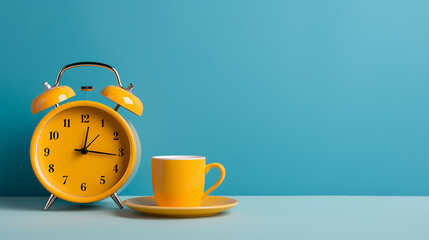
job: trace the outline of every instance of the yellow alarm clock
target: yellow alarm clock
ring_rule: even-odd
[[[140,143],[137,133],[131,123],[122,117],[117,111],[121,106],[140,116],[143,110],[143,106],[140,100],[131,93],[133,85],[123,89],[118,72],[112,67],[106,64],[94,62],[79,62],[64,66],[59,72],[54,86],[50,87],[48,83],[44,82],[45,91],[34,99],[31,105],[31,109],[34,114],[50,107],[55,106],[40,122],[35,129],[31,142],[30,151],[31,164],[35,174],[39,181],[51,194],[43,210],[48,210],[57,197],[67,201],[78,203],[88,203],[98,201],[110,196],[122,210],[123,207],[117,192],[124,188],[131,180],[137,171],[140,158]],[[104,68],[113,72],[116,78],[117,86],[107,86],[100,93],[117,104],[113,109],[97,102],[89,101],[74,101],[59,106],[59,103],[76,95],[73,89],[67,86],[59,86],[61,77],[65,70],[83,66],[92,66]],[[92,87],[82,87],[82,90],[92,90]]]

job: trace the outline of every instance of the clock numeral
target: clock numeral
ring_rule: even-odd
[[[50,140],[57,140],[59,137],[59,133],[56,131],[51,131],[50,134]]]
[[[64,126],[62,127],[70,127],[70,119],[66,119],[62,120],[64,121]]]
[[[44,156],[47,156],[45,157],[49,156],[50,152],[50,149],[49,148],[45,148],[44,151]]]
[[[119,138],[118,139],[119,133],[118,132],[114,132],[113,134],[114,136],[113,140],[118,140]]]
[[[119,152],[118,156],[121,157],[124,155],[123,150],[123,148],[119,148]]]
[[[89,123],[89,115],[87,114],[82,114],[81,117],[81,123]]]
[[[118,168],[117,163],[113,169],[114,172],[117,173],[118,173]]]
[[[104,182],[106,182],[104,178],[106,176],[101,176],[100,181],[101,186],[102,185],[106,183]]]
[[[54,164],[49,164],[49,168],[48,171],[49,173],[53,173],[54,171]]]
[[[84,181],[81,185],[81,191],[86,191],[87,187],[86,189],[86,184]]]
[[[101,119],[101,127],[104,127],[104,119]]]
[[[63,184],[66,184],[68,177],[69,176],[64,176],[62,177],[66,179],[64,181]]]

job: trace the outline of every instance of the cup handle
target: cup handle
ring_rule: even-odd
[[[219,163],[211,163],[205,166],[205,174],[207,174],[210,170],[211,168],[215,167],[219,169],[221,173],[221,175],[218,181],[211,187],[205,192],[203,194],[202,199],[203,199],[211,192],[219,186],[223,181],[225,177],[226,172],[224,166]]]

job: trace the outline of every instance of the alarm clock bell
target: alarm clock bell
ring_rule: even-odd
[[[59,86],[60,80],[62,75],[66,70],[77,67],[86,66],[93,66],[107,69],[113,72],[116,78],[118,87],[113,85],[107,86],[101,91],[101,95],[102,95],[116,103],[115,112],[121,106],[139,116],[141,116],[143,109],[142,101],[134,95],[131,92],[134,86],[132,83],[126,88],[123,87],[118,73],[114,68],[106,64],[94,62],[80,62],[67,65],[60,69],[54,86],[52,87],[46,82],[43,83],[45,91],[38,96],[32,101],[31,108],[33,115],[52,106],[58,106],[59,103],[76,95],[72,88],[65,86]]]

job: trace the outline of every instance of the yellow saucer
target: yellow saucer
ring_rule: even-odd
[[[229,209],[233,207],[238,204],[237,200],[231,198],[216,196],[208,196],[201,201],[201,206],[197,207],[161,207],[157,206],[155,200],[153,196],[148,196],[146,197],[138,197],[125,200],[123,204],[130,208],[148,215],[166,217],[201,217],[214,215]]]

